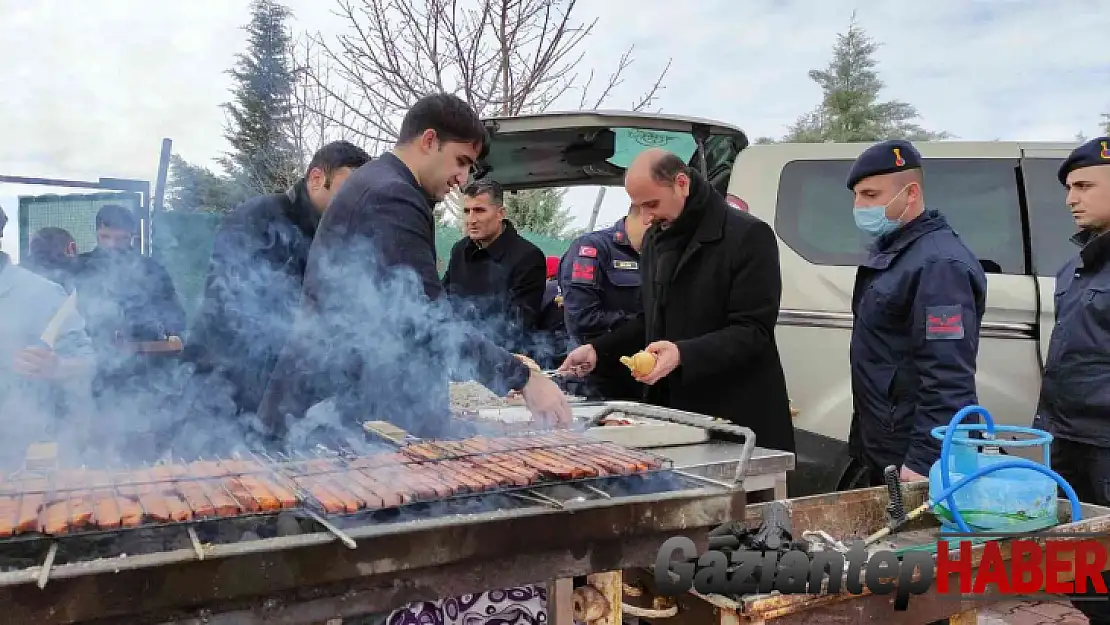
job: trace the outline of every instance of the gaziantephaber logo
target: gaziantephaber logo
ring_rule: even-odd
[[[674,595],[693,589],[702,594],[738,595],[765,594],[775,591],[784,594],[885,594],[895,593],[894,609],[907,610],[910,595],[926,593],[935,583],[937,592],[964,600],[985,599],[1005,595],[1012,598],[1036,593],[1065,594],[1095,592],[1110,600],[1101,574],[1107,563],[1106,548],[1090,534],[1054,533],[1035,535],[991,535],[991,539],[982,543],[983,535],[953,534],[950,540],[937,542],[936,553],[924,550],[899,553],[887,550],[868,551],[859,541],[845,552],[832,550],[812,551],[797,549],[775,552],[737,550],[727,554],[721,551],[708,551],[698,556],[695,543],[687,537],[673,537],[664,542],[655,561],[655,581],[659,592]],[[973,552],[981,544],[981,553]]]

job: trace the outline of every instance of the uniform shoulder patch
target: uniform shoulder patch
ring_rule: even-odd
[[[963,339],[965,334],[963,320],[963,308],[959,305],[926,306],[925,335],[926,340],[956,340]]]
[[[583,245],[578,248],[578,256],[588,258],[597,258],[597,251],[596,247]]]
[[[571,280],[572,284],[587,285],[595,286],[597,283],[597,261],[589,258],[578,258],[573,262],[571,276]]]

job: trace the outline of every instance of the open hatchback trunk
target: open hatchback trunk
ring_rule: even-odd
[[[591,185],[610,186],[623,184],[624,171],[638,153],[653,147],[660,147],[681,156],[691,166],[704,173],[708,179],[723,195],[726,191],[733,164],[738,154],[748,146],[748,138],[738,127],[702,119],[628,112],[585,111],[581,112],[552,113],[488,119],[485,123],[492,137],[487,155],[478,164],[477,178],[490,177],[510,190]],[[705,154],[704,164],[700,156],[701,152]]]

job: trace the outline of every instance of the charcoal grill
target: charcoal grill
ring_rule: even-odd
[[[568,431],[518,436],[410,443],[388,453],[360,457],[340,450],[277,458],[260,455],[125,470],[84,472],[48,467],[7,477],[0,487],[0,513],[19,509],[27,496],[65,503],[67,519],[81,523],[49,527],[43,512],[33,530],[0,540],[0,605],[10,623],[313,623],[389,610],[404,604],[496,588],[651,565],[662,541],[677,532],[700,539],[710,527],[741,517],[747,498],[736,484],[675,471],[665,459]],[[187,503],[193,518],[151,520],[150,493],[186,489],[204,492],[214,511],[198,518],[192,502]],[[74,513],[76,493],[103,493],[137,502],[143,522],[116,520],[111,512]],[[289,491],[267,503],[248,482]],[[519,462],[522,476],[504,469]],[[17,495],[21,504],[4,503]]]

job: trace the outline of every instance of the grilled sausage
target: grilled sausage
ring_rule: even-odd
[[[205,489],[201,488],[198,483],[189,481],[179,481],[175,483],[177,493],[180,494],[182,500],[189,509],[193,518],[208,518],[216,515],[216,510],[213,504],[208,497]]]
[[[588,477],[604,477],[610,475],[614,472],[604,463],[600,462],[591,454],[576,451],[568,447],[557,446],[545,449],[544,452],[557,459],[565,463],[580,466],[586,469],[590,474]]]
[[[297,485],[310,494],[321,506],[328,514],[339,514],[345,512],[347,508],[346,504],[341,497],[336,494],[320,479],[316,476],[303,476],[296,479]]]
[[[41,512],[41,516],[38,520],[37,528],[43,533],[49,535],[61,535],[67,532],[68,527],[70,500],[63,500],[61,501],[52,503],[44,507]]]
[[[373,492],[377,494],[381,497],[383,507],[393,507],[401,505],[408,501],[398,490],[396,486],[387,482],[382,480],[378,480],[370,470],[351,471],[352,478],[358,480]]]
[[[203,489],[215,508],[215,515],[220,517],[235,516],[242,512],[242,507],[236,499],[229,493],[222,480],[209,480],[196,483],[198,486]]]
[[[122,496],[117,498],[117,508],[118,506],[122,527],[138,527],[143,522],[144,510],[136,500],[129,497]]]
[[[349,477],[349,472],[345,472],[328,476],[328,482],[329,486],[333,486],[333,490],[341,489],[345,495],[349,494],[349,498],[357,504],[354,510],[350,510],[351,513],[363,509],[380,509],[381,505],[381,498],[361,485],[361,484]]]
[[[89,497],[92,503],[92,507],[94,512],[93,519],[93,523],[101,529],[115,529],[121,527],[121,516],[119,506],[116,500],[115,493],[111,491],[102,490],[91,493]],[[73,525],[73,520],[71,519],[69,524]],[[76,498],[70,501],[77,502]]]
[[[35,531],[39,525],[39,513],[43,506],[45,498],[41,492],[33,492],[24,494],[21,499],[19,510],[15,524],[15,534]],[[64,518],[62,522],[64,525]]]
[[[15,531],[15,525],[16,519],[19,509],[19,501],[17,497],[11,497],[10,496],[0,498],[0,538],[12,536]]]
[[[524,487],[530,484],[528,477],[505,466],[488,460],[489,457],[482,457],[463,461],[468,465],[499,477],[503,486],[507,486]]]
[[[227,490],[231,497],[235,499],[240,509],[247,513],[256,513],[262,511],[263,507],[261,503],[256,497],[256,493],[247,487],[238,479],[229,477],[221,481],[223,487]],[[211,484],[215,488],[215,481]],[[224,516],[221,511],[220,516]]]
[[[282,483],[278,480],[268,475],[258,475],[253,477],[271,493],[277,502],[279,509],[285,509],[297,507],[298,499],[295,492],[288,486]]]
[[[258,477],[248,474],[243,474],[238,478],[240,482],[252,495],[261,506],[263,511],[270,511],[282,509],[282,504],[270,488],[268,484],[264,482]]]

